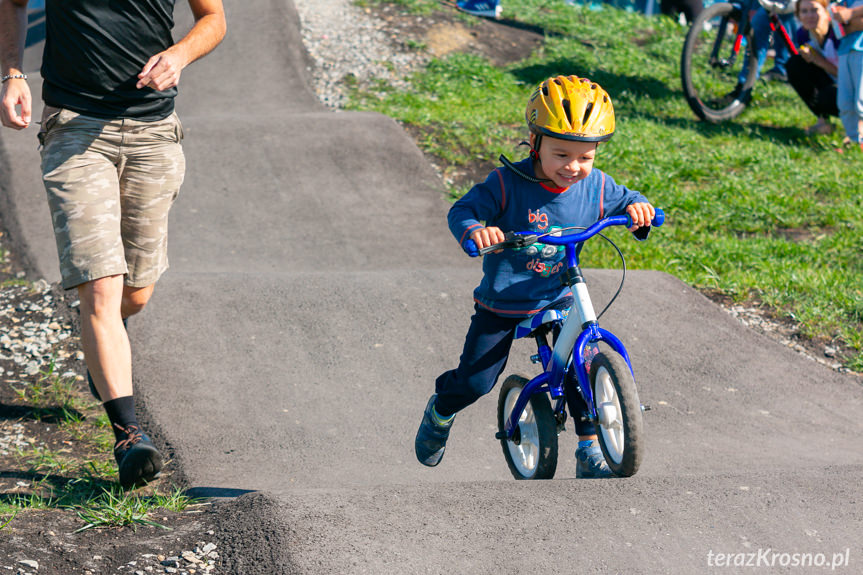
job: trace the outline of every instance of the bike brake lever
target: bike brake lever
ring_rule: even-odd
[[[536,242],[539,237],[535,234],[528,235],[518,234],[514,232],[506,232],[504,241],[481,249],[479,251],[479,255],[483,255],[503,249],[510,248],[517,248],[529,246]]]

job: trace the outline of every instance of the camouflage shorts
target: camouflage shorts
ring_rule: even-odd
[[[63,288],[67,289],[103,277],[125,274],[125,285],[143,288],[154,283],[168,267],[167,250],[168,214],[184,178],[185,162],[181,144],[182,128],[176,113],[155,123],[126,119],[106,120],[46,106],[39,135],[41,147],[43,180],[47,192],[59,257]]]

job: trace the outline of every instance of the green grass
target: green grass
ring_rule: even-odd
[[[34,417],[39,420],[50,418],[64,424],[73,425],[81,421],[81,411],[88,403],[80,398],[77,390],[78,386],[74,378],[60,376],[56,371],[56,358],[52,357],[40,372],[36,381],[28,384],[22,388],[13,388],[19,399],[29,404]]]
[[[118,486],[110,489],[106,488],[100,494],[85,505],[79,505],[75,507],[78,517],[86,524],[75,532],[78,532],[93,528],[104,528],[125,526],[148,525],[165,529],[169,528],[149,519],[154,509],[161,509],[178,512],[200,501],[189,497],[177,488],[165,494],[157,493],[150,496],[142,496],[133,493],[123,492]]]
[[[394,4],[412,13],[422,15],[429,14],[440,9],[440,2],[437,0],[394,0],[390,1],[374,0],[358,0],[354,3],[358,6],[363,7],[384,4]]]
[[[155,510],[182,511],[198,501],[187,496],[176,486],[158,484],[145,490],[126,492],[118,485],[116,464],[111,454],[114,438],[107,418],[97,403],[85,398],[74,379],[60,377],[52,360],[34,383],[23,388],[15,388],[20,404],[28,406],[32,419],[56,426],[79,447],[75,455],[67,448],[51,449],[45,446],[33,446],[17,451],[18,474],[30,483],[26,491],[0,494],[0,531],[14,523],[15,518],[24,511],[61,510],[74,512],[83,523],[81,529],[118,527],[128,525],[149,525],[166,528],[150,519]]]
[[[648,242],[623,245],[630,267],[664,270],[697,287],[714,289],[740,300],[757,300],[796,320],[805,336],[842,343],[852,350],[845,363],[852,369],[863,371],[863,194],[859,194],[859,174],[863,172],[863,155],[855,150],[835,152],[842,135],[808,137],[802,130],[816,120],[787,85],[758,83],[751,106],[736,120],[717,126],[698,121],[686,104],[680,84],[678,63],[686,30],[667,17],[650,18],[607,7],[600,11],[567,6],[559,0],[506,0],[503,15],[543,29],[546,33],[542,49],[500,69],[477,55],[456,54],[432,61],[424,71],[413,76],[410,89],[399,91],[381,83],[368,91],[354,90],[349,108],[379,111],[415,128],[421,148],[440,159],[446,177],[478,162],[491,166],[502,152],[512,159],[525,156],[517,144],[527,136],[523,116],[530,88],[552,74],[575,74],[597,80],[613,97],[617,120],[616,137],[601,147],[595,164],[620,182],[643,193],[668,214],[668,224]],[[592,266],[611,265],[615,256],[609,250],[593,249],[584,262]],[[469,186],[455,184],[449,193],[459,197]],[[428,2],[402,0],[413,9]]]

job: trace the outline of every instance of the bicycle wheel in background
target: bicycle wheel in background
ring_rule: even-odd
[[[608,355],[600,352],[592,359],[589,378],[593,392],[597,415],[597,433],[600,445],[608,466],[615,475],[626,477],[634,475],[639,467],[643,451],[642,431],[643,427],[641,406],[633,377],[628,365],[621,356],[613,353]]]
[[[710,5],[700,13],[691,26],[686,38],[681,59],[681,77],[684,93],[693,112],[703,120],[716,123],[732,119],[741,113],[748,103],[757,70],[757,64],[754,52],[745,48],[752,45],[751,28],[746,34],[745,42],[735,51],[738,30],[742,24],[743,13],[739,5],[723,2]],[[738,78],[747,57],[749,61],[747,78],[743,84],[738,84]]]
[[[551,479],[555,474],[558,457],[558,443],[557,424],[548,397],[545,393],[535,393],[530,399],[521,415],[515,435],[512,440],[501,439],[501,445],[509,468],[515,479]],[[517,375],[510,375],[504,382],[499,393],[498,410],[498,427],[500,432],[504,431],[506,421],[511,415],[521,391],[529,380]]]

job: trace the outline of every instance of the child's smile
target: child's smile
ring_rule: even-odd
[[[567,188],[588,176],[592,170],[595,157],[597,144],[593,142],[585,142],[566,140],[546,136],[541,139],[540,148],[538,152],[539,160],[536,166],[536,175],[541,178],[550,179],[557,187]],[[533,134],[531,140],[532,144],[536,141]]]

